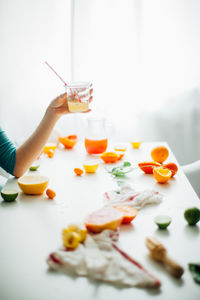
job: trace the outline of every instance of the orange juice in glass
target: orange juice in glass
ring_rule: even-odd
[[[68,83],[66,87],[66,91],[68,100],[68,107],[70,112],[76,113],[80,112],[84,112],[88,111],[89,107],[90,89],[90,83],[88,82],[71,82],[73,83]]]

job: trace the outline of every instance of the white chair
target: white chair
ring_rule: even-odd
[[[192,186],[199,198],[200,198],[200,160],[199,160],[184,166],[182,168],[185,174],[190,182]]]

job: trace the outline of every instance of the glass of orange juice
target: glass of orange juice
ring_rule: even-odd
[[[89,107],[90,89],[90,83],[88,82],[71,82],[73,83],[68,83],[66,87],[66,91],[68,100],[68,105],[69,111],[75,113],[88,111]]]
[[[87,134],[85,138],[85,147],[88,154],[100,154],[106,151],[108,143],[108,141],[106,132],[106,128],[105,124],[106,120],[102,118],[88,118],[87,123],[88,121],[87,128]]]

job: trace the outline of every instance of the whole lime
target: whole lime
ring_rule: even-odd
[[[185,210],[184,215],[185,218],[189,225],[196,225],[196,224],[200,219],[200,210],[196,207],[191,207],[193,208],[189,208]]]

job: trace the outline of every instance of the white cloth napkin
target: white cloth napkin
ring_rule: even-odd
[[[162,196],[159,192],[152,190],[145,190],[141,192],[138,192],[133,189],[130,185],[126,184],[127,185],[124,185],[117,191],[112,190],[105,193],[104,196],[104,202],[105,206],[114,206],[122,204],[126,205],[131,206],[139,210],[145,206],[147,205],[158,204],[162,201],[163,195]]]
[[[91,279],[103,281],[122,286],[132,286],[145,288],[154,287],[159,287],[161,282],[148,272],[137,262],[129,256],[117,246],[116,241],[118,233],[108,230],[106,230],[101,233],[94,235],[88,235],[86,241],[73,251],[67,251],[64,249],[60,249],[49,255],[47,262],[50,268],[56,270],[60,270],[81,276],[86,276]]]

